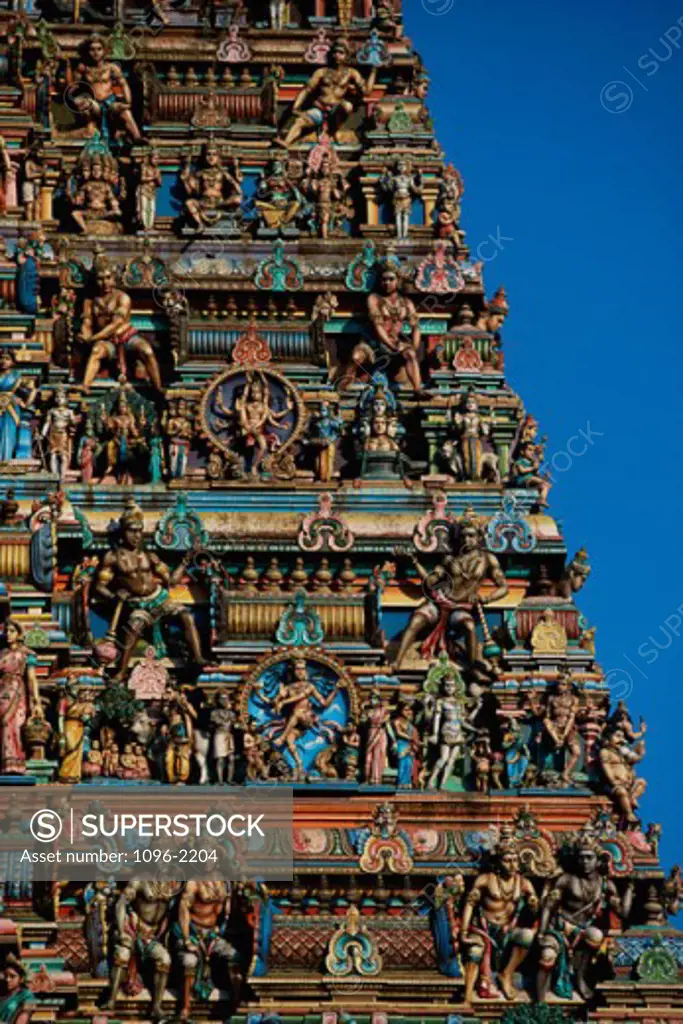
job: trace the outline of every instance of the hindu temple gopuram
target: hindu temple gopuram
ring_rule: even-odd
[[[232,1020],[236,1024],[430,1024],[683,1021],[683,934],[673,925],[683,890],[680,869],[665,870],[657,856],[661,826],[640,820],[646,728],[635,709],[612,701],[594,646],[595,629],[576,603],[592,572],[587,552],[569,552],[550,509],[542,427],[505,380],[506,292],[470,254],[461,221],[464,180],[438,145],[427,105],[429,75],[407,36],[397,0],[0,0],[0,623],[0,818],[12,817],[11,792],[76,784],[102,794],[110,787],[209,785],[294,788],[294,872],[291,882],[259,884],[149,881],[37,884],[9,874],[10,853],[0,854],[0,1023],[27,1024]]]

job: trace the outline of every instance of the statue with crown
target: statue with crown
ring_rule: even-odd
[[[144,544],[144,518],[141,510],[134,501],[129,501],[113,532],[111,549],[100,562],[95,579],[95,598],[111,607],[108,641],[118,644],[121,653],[117,680],[125,678],[138,642],[150,633],[158,654],[164,650],[164,640],[161,630],[164,624],[175,622],[180,626],[187,646],[198,671],[202,668],[204,661],[198,630],[189,608],[172,600],[169,592],[171,587],[181,581],[187,565],[187,558],[181,561],[177,568],[171,571],[154,552],[149,551]]]

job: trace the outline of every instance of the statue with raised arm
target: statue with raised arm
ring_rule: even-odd
[[[373,67],[367,80],[354,68],[350,67],[350,51],[346,42],[339,38],[329,51],[329,67],[317,69],[297,97],[292,108],[293,122],[283,139],[278,140],[287,149],[307,131],[323,128],[326,124],[333,136],[359,100],[368,97],[374,88],[377,68]]]
[[[110,626],[110,632],[121,634],[122,650],[118,678],[124,678],[138,640],[166,620],[177,620],[182,628],[195,664],[201,667],[205,662],[196,625],[188,608],[171,600],[168,588],[181,579],[187,563],[183,560],[173,574],[157,555],[147,550],[143,542],[144,522],[141,510],[133,502],[119,519],[119,541],[101,562],[96,574],[95,593],[101,600],[112,602],[115,608]],[[124,612],[126,616],[125,627],[118,628]]]
[[[497,558],[485,548],[481,524],[469,509],[458,522],[457,530],[452,532],[453,553],[445,556],[440,565],[430,572],[422,566],[413,553],[400,549],[397,553],[409,556],[428,595],[416,608],[404,633],[395,660],[395,668],[399,670],[409,650],[421,635],[427,634],[421,648],[421,656],[428,659],[446,649],[453,660],[451,633],[459,633],[464,639],[467,661],[471,664],[477,660],[479,645],[476,632],[477,621],[485,625],[483,606],[499,601],[507,595],[508,589],[504,573]],[[494,584],[494,589],[485,599],[480,596],[480,588],[487,580]]]

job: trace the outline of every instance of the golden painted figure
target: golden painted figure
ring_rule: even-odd
[[[231,893],[228,884],[224,881],[207,879],[186,882],[178,907],[178,919],[174,932],[182,966],[183,982],[180,1016],[180,1020],[187,1020],[190,1015],[192,995],[204,1003],[208,1002],[214,987],[214,978],[223,988],[228,980],[231,991],[231,1004],[234,1009],[239,1002],[241,984],[240,957],[233,945],[226,939],[225,933],[231,910]]]
[[[82,782],[83,770],[83,753],[86,723],[94,717],[95,711],[94,699],[95,691],[83,688],[70,681],[66,684],[63,696],[59,705],[59,741],[60,763],[58,774],[58,781],[65,784],[76,784]]]
[[[81,231],[87,234],[118,233],[120,226],[121,209],[112,184],[107,179],[105,166],[101,159],[95,157],[91,164],[88,176],[84,176],[74,198],[74,204],[70,214]]]

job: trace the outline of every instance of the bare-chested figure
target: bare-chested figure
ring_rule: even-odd
[[[518,920],[521,911],[525,908],[533,914],[538,906],[538,899],[532,883],[520,873],[518,856],[513,841],[503,837],[496,850],[494,869],[478,876],[465,902],[461,930],[465,964],[465,1002],[472,1002],[476,982],[478,996],[484,999],[499,998],[500,994],[493,983],[493,971],[498,970],[498,979],[505,995],[510,1000],[515,1000],[518,994],[513,981],[514,974],[527,955],[536,933],[533,927],[519,927]]]
[[[264,458],[277,444],[279,439],[273,431],[281,427],[281,423],[292,411],[294,404],[290,394],[287,394],[285,409],[277,413],[272,405],[269,387],[263,374],[254,375],[249,373],[247,383],[242,393],[235,401],[233,410],[227,409],[220,392],[216,393],[216,408],[220,415],[236,419],[237,434],[247,445],[255,448],[251,469],[251,476],[257,476]]]
[[[180,884],[170,881],[134,880],[129,882],[117,901],[115,909],[115,926],[116,930],[111,987],[106,1009],[114,1011],[121,983],[128,972],[132,957],[137,956],[141,964],[152,962],[154,969],[154,982],[151,1015],[153,1021],[160,1021],[163,1017],[161,1006],[171,965],[171,958],[165,943],[165,937],[168,926],[170,903],[180,890]]]
[[[642,760],[645,755],[645,741],[641,738],[631,747],[624,727],[616,727],[609,732],[599,753],[599,763],[611,797],[617,809],[630,825],[638,822],[636,812],[639,800],[648,785],[645,780],[636,776],[633,766]]]
[[[103,260],[96,267],[97,296],[86,299],[84,303],[80,339],[92,345],[85,372],[83,386],[87,393],[99,372],[103,360],[117,360],[120,374],[126,376],[125,354],[129,354],[142,364],[152,384],[157,391],[162,391],[160,370],[153,350],[148,341],[138,335],[131,321],[132,302],[127,293],[115,287],[114,272]]]
[[[475,612],[481,618],[483,605],[499,601],[507,595],[508,589],[504,574],[496,557],[485,549],[478,525],[465,517],[460,522],[457,537],[457,552],[444,557],[441,565],[429,573],[411,552],[401,549],[396,553],[409,555],[420,578],[432,594],[416,608],[404,633],[395,661],[395,669],[400,668],[410,648],[420,635],[430,631],[421,648],[422,657],[429,659],[447,647],[447,633],[455,627],[465,635],[466,652],[470,665],[478,658]],[[495,583],[495,589],[485,600],[479,596],[480,587],[487,579]]]
[[[598,850],[588,836],[578,838],[573,855],[573,871],[561,875],[544,901],[539,932],[540,960],[537,984],[537,997],[539,1002],[545,1002],[550,989],[560,998],[571,999],[574,985],[583,999],[591,998],[593,991],[587,977],[591,964],[603,944],[610,908],[624,920],[629,916],[634,891],[629,886],[621,899],[615,885],[601,870]]]
[[[190,1015],[192,993],[203,1002],[207,1002],[214,986],[214,977],[221,987],[229,979],[231,991],[231,1004],[233,1011],[239,1003],[241,982],[240,961],[238,953],[225,936],[231,908],[231,895],[229,887],[223,880],[186,881],[179,904],[177,921],[174,932],[183,972],[183,985],[180,1018],[186,1021]]]
[[[359,71],[349,66],[350,54],[347,44],[339,39],[330,50],[328,67],[317,70],[297,97],[292,108],[294,120],[285,137],[278,141],[287,148],[297,141],[305,131],[321,128],[327,123],[333,136],[347,116],[352,112],[357,101],[370,95],[374,87],[377,69],[373,68],[366,82]],[[332,126],[331,121],[337,122]]]
[[[321,710],[329,706],[335,695],[334,689],[327,698],[321,694],[316,686],[308,677],[306,661],[302,659],[295,659],[293,665],[293,683],[282,686],[274,702],[274,711],[285,720],[284,729],[279,740],[289,751],[295,763],[296,778],[300,780],[306,776],[296,743],[301,735],[317,724],[319,715],[311,701],[315,701]]]
[[[91,173],[88,179],[84,180],[74,198],[74,207],[71,212],[72,217],[82,232],[88,233],[88,220],[110,220],[115,221],[120,218],[121,209],[113,188],[110,182],[106,180],[105,169],[101,161],[96,159],[92,162]]]
[[[127,611],[127,620],[124,628],[120,630],[122,641],[122,653],[118,678],[125,677],[137,641],[157,623],[173,618],[180,622],[196,666],[201,667],[204,663],[198,631],[188,608],[170,600],[168,587],[179,581],[185,569],[185,561],[172,573],[156,554],[146,550],[143,543],[144,526],[142,512],[134,505],[126,510],[120,519],[120,540],[118,545],[105,555],[97,571],[95,591],[99,599],[114,602],[116,607],[110,628],[114,632],[123,613]]]
[[[577,716],[579,709],[579,699],[573,691],[571,676],[564,672],[559,677],[552,691],[547,697],[544,706],[532,705],[534,711],[542,720],[545,733],[548,737],[554,750],[564,752],[564,763],[561,775],[562,782],[568,786],[571,782],[573,773],[581,753],[577,723]]]
[[[111,128],[120,125],[134,142],[140,142],[142,137],[131,111],[132,98],[129,85],[119,65],[105,59],[105,45],[101,36],[94,32],[81,46],[82,61],[76,69],[73,103],[77,111],[90,119],[106,140],[112,136]]]
[[[215,225],[225,213],[239,208],[241,201],[241,186],[242,178],[236,160],[232,157],[229,169],[224,168],[219,150],[215,143],[208,143],[204,148],[200,165],[193,173],[191,157],[186,157],[181,179],[187,193],[185,207],[189,218],[197,228]]]

